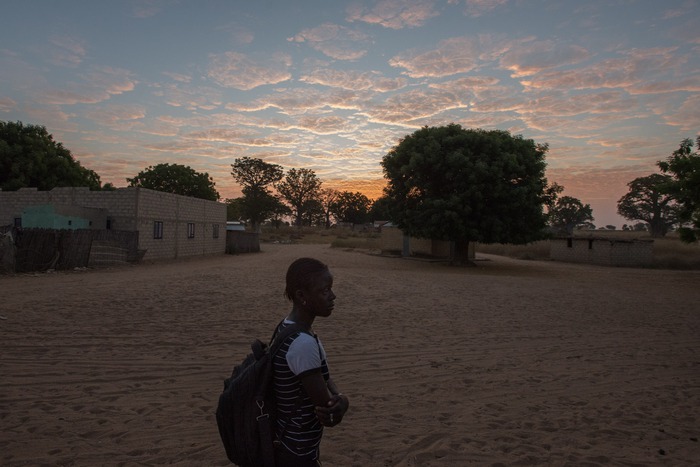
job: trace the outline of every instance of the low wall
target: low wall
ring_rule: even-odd
[[[442,240],[422,239],[411,237],[406,240],[404,234],[400,229],[393,227],[382,227],[381,232],[380,247],[383,252],[395,252],[404,254],[404,242],[407,240],[408,256],[429,256],[437,258],[451,258],[451,242]],[[475,243],[470,241],[468,257],[471,259],[475,259]]]
[[[226,253],[231,254],[259,252],[260,248],[259,234],[257,233],[240,231],[232,231],[228,230],[226,233]]]
[[[83,229],[73,230],[33,229],[12,228],[1,245],[2,249],[0,256],[3,260],[3,270],[7,273],[19,273],[41,271],[52,269],[65,270],[91,266],[91,252],[93,244],[100,246],[109,245],[123,250],[122,254],[126,261],[135,261],[139,260],[138,241],[138,232]],[[98,263],[94,266],[105,266],[113,263]],[[7,238],[13,239],[8,243]]]
[[[556,238],[550,241],[550,258],[557,261],[596,264],[610,266],[633,267],[641,267],[650,266],[653,261],[653,240],[626,240],[607,238],[588,237]]]

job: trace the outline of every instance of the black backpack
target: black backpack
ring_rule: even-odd
[[[228,458],[232,463],[244,467],[274,467],[275,415],[275,400],[272,388],[273,368],[272,362],[275,354],[286,338],[297,332],[308,332],[307,328],[293,322],[274,334],[269,346],[257,339],[251,345],[252,353],[246,356],[242,362],[234,367],[231,377],[224,380],[224,390],[219,398],[216,415],[219,432]]]

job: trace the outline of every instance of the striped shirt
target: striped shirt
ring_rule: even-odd
[[[316,452],[321,440],[323,429],[315,414],[315,407],[311,400],[302,387],[299,377],[305,373],[321,370],[324,380],[329,380],[329,371],[327,365],[325,352],[317,336],[308,334],[304,332],[297,332],[288,337],[280,347],[273,360],[274,376],[273,384],[277,405],[277,421],[276,432],[279,440],[289,451],[299,456],[311,455]],[[286,320],[281,325],[279,330],[291,322]]]

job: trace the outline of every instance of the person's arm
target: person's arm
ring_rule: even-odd
[[[332,398],[332,394],[329,390],[329,388],[324,379],[322,374],[321,367],[316,370],[308,371],[299,376],[302,386],[314,405],[317,406],[326,406]]]
[[[287,360],[293,372],[297,373],[302,386],[316,408],[316,414],[320,422],[325,426],[333,426],[338,424],[347,410],[349,403],[347,397],[340,394],[334,382],[330,379],[326,382],[322,373],[320,355],[318,351],[318,343],[314,340],[309,340],[303,335],[291,344],[287,356]],[[309,361],[308,356],[313,356]]]
[[[332,379],[329,378],[328,382],[325,385],[327,390],[331,396],[329,400],[324,404],[316,404],[316,415],[324,426],[334,426],[340,423],[342,419],[349,407],[349,401],[348,397],[341,393]]]

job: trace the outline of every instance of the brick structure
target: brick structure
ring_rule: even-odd
[[[62,228],[84,228],[135,231],[139,232],[139,250],[145,250],[144,259],[171,259],[195,255],[224,254],[226,246],[226,204],[135,187],[122,188],[112,191],[91,191],[87,188],[62,187],[47,191],[39,191],[35,188],[26,188],[11,192],[0,191],[0,225],[23,226],[23,222],[30,221],[33,227],[44,227],[57,228],[57,223],[64,224]],[[52,225],[39,225],[43,222]]]
[[[651,265],[653,260],[653,240],[634,240],[593,237],[567,237],[565,238],[555,238],[550,241],[550,259],[555,260],[579,263],[586,263],[610,266],[635,267],[642,267]]]
[[[437,258],[448,259],[451,255],[451,242],[442,240],[424,239],[405,236],[398,227],[381,226],[381,250],[386,252],[391,251],[396,251],[401,252],[403,256],[428,256]],[[475,259],[475,243],[470,241],[469,246],[468,258],[471,260]]]

